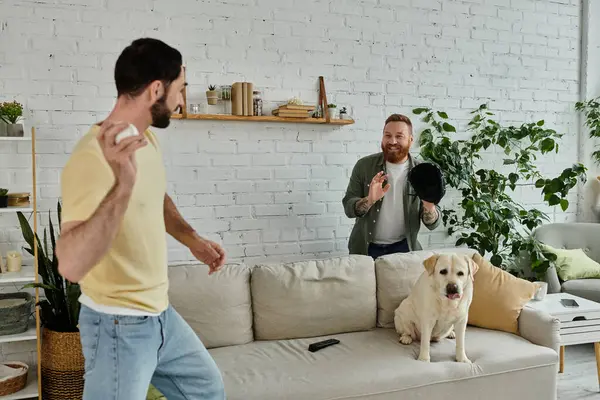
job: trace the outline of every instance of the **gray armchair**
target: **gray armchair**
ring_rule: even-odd
[[[555,248],[570,249],[580,248],[591,258],[596,262],[600,262],[600,223],[552,223],[540,226],[534,233],[534,237],[543,243]],[[556,268],[552,268],[547,271],[546,278],[549,293],[565,292],[600,303],[600,279],[585,279],[571,280],[564,282],[561,281],[555,269]]]

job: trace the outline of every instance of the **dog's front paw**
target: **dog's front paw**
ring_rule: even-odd
[[[430,362],[430,356],[426,354],[420,354],[418,358],[419,361],[428,362]]]
[[[399,339],[400,343],[405,344],[403,345],[408,345],[412,343],[413,341],[412,337],[409,335],[401,335]]]
[[[472,364],[472,362],[467,358],[468,357],[464,354],[460,355],[457,355],[456,360],[457,362],[464,363]]]
[[[453,329],[447,336],[447,338],[451,339],[455,339],[456,337],[456,335]]]

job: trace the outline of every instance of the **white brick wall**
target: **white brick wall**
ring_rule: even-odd
[[[267,114],[273,104],[298,95],[308,102],[316,102],[317,76],[325,75],[329,100],[347,108],[357,124],[339,128],[326,126],[198,121],[173,121],[171,127],[160,134],[164,149],[170,192],[190,222],[209,237],[223,243],[231,259],[253,262],[270,258],[297,259],[345,252],[352,221],[344,217],[341,202],[351,169],[359,157],[378,151],[384,117],[393,112],[408,113],[415,106],[443,107],[464,126],[469,110],[488,100],[504,122],[545,119],[549,125],[566,134],[560,153],[541,160],[543,173],[556,173],[577,160],[578,123],[572,107],[578,96],[579,75],[580,1],[440,0],[383,0],[377,1],[329,0],[246,0],[205,2],[179,0],[176,6],[165,0],[26,1],[6,0],[0,6],[0,100],[16,98],[27,106],[27,123],[38,128],[40,208],[54,210],[59,188],[59,174],[77,138],[94,122],[105,116],[114,102],[113,65],[120,50],[133,39],[145,35],[163,39],[183,52],[188,69],[189,102],[202,102],[207,84],[230,84],[236,80],[252,80],[263,93]],[[29,160],[26,146],[0,143],[0,186],[27,189]],[[12,217],[3,217],[0,252],[15,246],[20,236]],[[426,248],[450,244],[442,230],[431,233],[424,230],[420,238]],[[170,240],[171,262],[190,261],[190,254]],[[540,196],[525,189],[519,192],[527,204],[540,204]],[[567,214],[557,213],[556,219],[574,219],[575,206]]]

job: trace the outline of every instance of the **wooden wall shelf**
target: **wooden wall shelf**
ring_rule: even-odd
[[[273,116],[242,116],[222,114],[189,114],[185,115],[179,114],[174,114],[170,117],[173,119],[204,120],[231,121],[241,121],[264,122],[289,123],[323,124],[334,125],[350,125],[356,122],[352,119],[333,119],[328,122],[325,118],[289,118]]]
[[[272,122],[273,123],[297,123],[314,124],[337,125],[337,126],[350,125],[356,122],[352,119],[330,119],[327,109],[327,100],[324,82],[322,75],[319,79],[320,88],[319,91],[319,104],[325,112],[325,117],[321,118],[291,118],[276,116],[246,116],[223,114],[191,114],[187,112],[187,85],[182,89],[183,105],[180,109],[182,113],[172,113],[171,119],[205,120],[226,121]],[[183,67],[184,77],[187,69]]]

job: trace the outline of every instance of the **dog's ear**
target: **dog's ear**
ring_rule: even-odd
[[[469,274],[472,281],[474,281],[474,276],[477,272],[479,268],[479,265],[471,258],[467,256],[465,256],[469,269]]]
[[[439,254],[435,254],[424,260],[423,264],[426,270],[429,274],[429,275],[433,275],[435,268],[435,266],[439,258]]]

